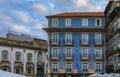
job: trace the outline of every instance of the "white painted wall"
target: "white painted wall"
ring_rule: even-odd
[[[34,63],[34,67],[35,75],[37,73],[36,69],[37,71],[37,59],[38,51],[34,52],[36,51],[29,49],[25,49],[25,53],[23,48],[16,48],[14,47],[12,51],[11,48],[11,47],[4,46],[0,46],[0,63],[2,59],[2,52],[3,50],[7,50],[9,55],[8,56],[8,60],[11,64],[11,72],[14,72],[14,68],[15,56],[16,51],[17,52],[21,52],[21,62],[23,62],[23,71],[25,74],[26,70],[27,56],[28,53],[32,53],[32,62]],[[43,53],[42,57],[41,55],[40,61],[45,62],[44,65],[45,63],[45,67],[44,66],[45,73],[46,75],[46,71],[45,69],[46,69],[46,61],[47,63],[46,55]],[[41,61],[41,59],[42,59],[42,60]]]

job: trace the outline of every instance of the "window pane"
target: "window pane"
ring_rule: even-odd
[[[58,19],[52,19],[52,25],[53,27],[57,27],[58,25]]]
[[[88,38],[89,40],[88,35],[88,33],[82,33],[82,37],[81,42],[83,44],[88,44]]]
[[[101,35],[102,34],[98,33],[96,34],[95,35],[95,43],[97,44],[101,44]]]
[[[3,59],[7,60],[8,58],[8,52],[7,51],[3,51],[2,54],[2,59]]]
[[[32,61],[32,54],[30,53],[28,53],[28,61]]]
[[[58,34],[52,34],[52,42],[53,44],[57,44],[59,42],[59,38]]]
[[[72,34],[70,33],[66,33],[65,36],[65,43],[67,44],[72,43]]]
[[[88,26],[88,19],[84,18],[83,20],[82,18],[82,26]]]
[[[65,19],[65,26],[67,27],[71,26],[71,19]]]

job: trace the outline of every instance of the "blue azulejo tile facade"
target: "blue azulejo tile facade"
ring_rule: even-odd
[[[86,75],[97,72],[98,73],[104,73],[105,68],[103,67],[105,66],[104,59],[104,40],[105,36],[104,35],[105,31],[104,26],[104,13],[102,12],[85,12],[83,13],[63,13],[54,15],[46,16],[48,19],[48,28],[44,28],[44,30],[46,30],[48,34],[48,39],[49,45],[48,47],[49,57],[48,72],[49,76],[54,77],[62,76],[65,77],[69,76],[70,77],[85,75]]]

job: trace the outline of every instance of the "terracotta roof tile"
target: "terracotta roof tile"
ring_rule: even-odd
[[[104,17],[104,12],[68,12],[64,13],[57,14],[46,16],[47,18],[52,17]]]

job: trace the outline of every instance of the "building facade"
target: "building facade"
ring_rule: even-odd
[[[120,64],[119,66],[120,62],[120,0],[115,0],[117,1],[110,1],[107,6],[105,12],[105,20],[106,34],[106,57],[107,67],[106,65],[107,72],[119,72],[120,74]]]
[[[44,77],[45,74],[46,76],[46,69],[45,71],[47,63],[46,57],[47,47],[47,43],[46,41],[42,41],[37,39],[34,39],[34,41],[30,42],[23,41],[13,40],[6,38],[0,38],[0,69],[2,70],[11,72],[19,74],[28,76],[29,77]]]
[[[103,73],[105,72],[104,65],[104,31],[105,33],[104,24],[104,13],[102,12],[82,12],[78,13],[74,12],[73,13],[67,12],[69,13],[64,13],[47,16],[46,16],[48,20],[48,28],[44,28],[45,32],[46,30],[48,34],[48,52],[49,56],[48,63],[48,76],[53,77],[73,77],[90,74],[96,72]]]

